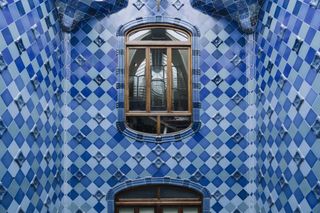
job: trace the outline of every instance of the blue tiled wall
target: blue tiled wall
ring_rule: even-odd
[[[252,33],[255,31],[257,23],[259,10],[260,10],[261,0],[205,0],[207,1],[199,0],[191,0],[190,2],[194,8],[198,9],[204,13],[214,17],[221,16],[227,17],[235,21],[239,24],[241,30],[246,33]]]
[[[203,13],[216,17],[219,16],[226,17],[237,22],[241,30],[246,33],[254,33],[257,24],[258,16],[262,0],[209,0],[205,1],[201,0],[190,0],[191,5]],[[59,12],[62,28],[66,31],[73,31],[81,20],[88,19],[93,16],[102,16],[116,12],[124,8],[128,5],[128,0],[105,1],[85,0],[57,0],[56,3]],[[171,4],[178,10],[184,6],[184,0],[175,0],[171,2],[165,2],[165,4]],[[146,2],[142,0],[135,1],[135,7],[139,10],[144,6]],[[150,4],[153,10],[156,4],[156,0]]]
[[[259,174],[257,180],[258,188],[257,197],[261,212],[320,212],[319,198],[320,194],[320,151],[319,135],[320,123],[319,119],[320,113],[320,72],[320,58],[319,54],[320,46],[320,18],[319,1],[277,0],[266,1],[261,12],[256,37],[257,44],[256,49],[257,58],[256,63],[258,120],[258,139],[257,144],[258,170]]]
[[[125,0],[105,1],[88,0],[56,0],[55,2],[57,7],[61,24],[61,28],[65,31],[71,31],[78,27],[78,23],[85,19],[89,19],[93,16],[103,16],[114,13],[126,7],[129,1]]]
[[[75,7],[62,6],[83,1],[56,0],[57,10],[53,0],[26,1],[0,0],[0,208],[0,212],[100,212],[105,211],[112,212],[114,191],[133,184],[165,182],[191,186],[205,193],[205,212],[320,212],[320,162],[319,146],[320,130],[320,70],[320,23],[317,19],[320,14],[320,3],[316,0],[273,0],[265,1],[261,10],[256,33],[250,35],[242,34],[245,27],[225,17],[212,15],[208,6],[199,7],[192,1],[162,1],[158,8],[155,1],[119,1],[124,9],[112,6],[118,2],[107,2],[107,9],[81,10],[84,14],[68,27],[65,21],[78,16],[71,13]],[[184,20],[199,29],[200,69],[200,119],[202,126],[196,134],[181,140],[162,143],[149,143],[136,141],[123,135],[117,128],[118,114],[118,77],[117,70],[119,39],[116,34],[121,25],[150,16],[167,16]],[[248,18],[246,23],[254,27],[256,20]],[[245,1],[253,5],[256,12],[258,1]],[[84,18],[76,30],[74,24]],[[89,1],[97,6],[105,3]],[[69,34],[61,30],[75,30]],[[65,25],[60,27],[58,20]]]
[[[255,105],[248,97],[252,94],[249,85],[255,78],[249,77],[252,61],[254,40],[252,36],[243,35],[236,23],[222,17],[213,18],[193,9],[188,1],[182,1],[182,6],[162,0],[159,11],[154,1],[146,1],[142,6],[136,1],[129,1],[128,6],[116,14],[105,17],[93,17],[82,22],[78,29],[70,34],[71,44],[67,48],[71,56],[70,63],[65,70],[69,70],[64,87],[65,120],[63,124],[66,131],[64,154],[65,170],[64,205],[66,213],[79,211],[88,212],[112,211],[107,205],[106,195],[113,187],[126,181],[149,177],[153,178],[169,176],[173,179],[188,180],[207,188],[211,194],[209,206],[210,212],[239,212],[253,211],[255,186],[254,181],[254,155],[255,151],[253,138],[249,136],[254,130],[247,122],[253,111],[247,110]],[[199,41],[201,54],[200,65],[201,72],[200,79],[201,86],[200,93],[201,104],[200,117],[203,126],[195,135],[182,140],[159,144],[139,142],[124,136],[117,128],[117,75],[116,70],[118,58],[116,32],[121,25],[140,17],[146,17],[156,15],[178,17],[198,27],[201,34]]]
[[[59,133],[61,112],[60,107],[62,103],[59,98],[61,59],[61,39],[62,34],[57,21],[57,12],[52,0],[44,1],[9,0],[0,2],[0,125],[0,212],[55,212],[59,206],[61,195],[60,187],[62,182],[60,176],[62,169],[61,159],[62,159],[60,134]]]

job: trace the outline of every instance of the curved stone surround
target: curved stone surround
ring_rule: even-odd
[[[168,185],[185,187],[191,189],[195,190],[203,196],[202,211],[204,213],[210,213],[210,199],[211,195],[209,191],[204,187],[195,182],[190,181],[185,179],[177,179],[169,177],[148,177],[146,178],[134,180],[128,180],[124,182],[117,185],[107,193],[106,197],[107,203],[108,201],[109,212],[114,212],[114,199],[116,194],[121,191],[128,188],[155,184],[158,185]]]
[[[257,23],[261,0],[190,0],[192,7],[199,10],[208,15],[213,16],[225,16],[230,18],[238,23],[243,32],[248,33],[254,33]]]
[[[200,66],[198,62],[200,58],[200,54],[199,43],[200,32],[198,28],[190,23],[180,19],[181,18],[173,18],[158,16],[151,16],[153,17],[138,18],[123,25],[119,28],[117,32],[118,42],[118,65],[117,70],[119,82],[118,83],[118,101],[117,105],[118,111],[118,117],[117,128],[125,135],[139,141],[148,142],[159,143],[172,142],[186,138],[194,134],[199,131],[201,124],[199,116],[201,106],[199,93],[200,83],[199,84],[200,78]],[[146,134],[135,131],[127,127],[125,120],[124,97],[124,86],[120,86],[125,84],[124,80],[125,60],[124,51],[125,53],[125,34],[128,30],[133,29],[140,26],[147,24],[168,24],[178,26],[192,33],[191,40],[192,38],[192,64],[193,94],[192,98],[193,102],[192,104],[193,108],[192,113],[192,124],[190,127],[178,132],[171,134],[157,136],[150,134]]]

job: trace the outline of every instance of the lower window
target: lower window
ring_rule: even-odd
[[[122,207],[124,208],[119,208],[119,213],[200,213],[199,208],[195,207],[159,207],[161,208],[153,207]]]
[[[187,188],[175,186],[163,185],[153,185],[149,186],[137,187],[125,190],[118,193],[115,200],[116,206],[116,213],[200,213],[202,204],[202,197],[199,193]]]

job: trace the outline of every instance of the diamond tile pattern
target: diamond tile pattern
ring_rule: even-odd
[[[19,1],[5,1],[1,0],[0,6],[0,127],[0,212],[57,212],[62,198],[60,189],[61,183],[58,173],[62,170],[61,159],[61,142],[54,137],[56,131],[60,128],[60,107],[62,102],[57,99],[54,94],[60,87],[61,78],[60,71],[62,66],[60,52],[62,34],[57,20],[58,14],[53,1]]]
[[[119,55],[117,55],[118,39],[116,32],[120,26],[130,21],[130,17],[138,11],[133,3],[119,12],[104,18],[85,20],[81,22],[78,30],[72,33],[70,52],[72,57],[70,62],[71,74],[69,80],[64,84],[66,113],[65,114],[68,123],[65,136],[64,160],[67,166],[64,175],[67,186],[64,188],[65,202],[71,204],[64,207],[66,211],[73,212],[80,210],[84,212],[101,212],[109,210],[107,200],[96,195],[100,191],[104,195],[111,189],[127,180],[134,180],[147,177],[152,178],[169,176],[174,179],[188,180],[204,186],[212,193],[218,190],[224,195],[219,199],[211,198],[208,204],[208,212],[232,212],[236,211],[245,212],[250,210],[254,192],[254,164],[250,166],[255,150],[252,146],[253,142],[246,136],[254,129],[246,125],[250,112],[245,111],[255,102],[250,103],[247,97],[250,93],[249,82],[253,80],[247,77],[250,67],[246,65],[250,57],[246,50],[253,54],[252,43],[248,41],[249,36],[242,34],[237,24],[222,17],[208,19],[206,15],[192,8],[188,1],[183,1],[184,6],[179,11],[171,4],[166,4],[162,0],[160,14],[162,10],[168,15],[174,16],[198,26],[201,34],[199,41],[201,57],[199,63],[201,71],[199,82],[201,83],[200,92],[201,110],[199,115],[202,125],[199,131],[191,137],[159,144],[153,143],[144,143],[125,136],[119,131],[116,125],[119,108],[123,107],[118,96],[117,73],[116,69]],[[157,12],[151,1],[144,1],[145,6],[140,9],[140,13],[146,16]],[[190,11],[198,16],[198,20],[188,17]],[[213,42],[218,36],[220,40],[217,48]],[[83,175],[81,179],[75,178],[80,170]],[[79,56],[83,57],[82,64],[76,61]],[[97,40],[98,36],[104,41],[102,45]],[[237,63],[232,62],[237,55]],[[237,95],[236,101],[232,100]]]
[[[251,33],[254,32],[258,20],[258,16],[260,5],[259,0],[211,0],[207,1],[199,0],[192,0],[191,5],[195,8],[209,15],[214,16],[220,15],[221,16],[226,16],[239,23],[240,28],[245,32]],[[64,30],[69,31],[73,30],[81,20],[89,19],[90,17],[115,13],[128,6],[128,1],[126,0],[107,1],[83,0],[58,0],[56,4],[59,12],[61,22]],[[165,1],[161,1],[159,6],[156,1],[149,1],[135,0],[135,2],[131,4],[139,11],[145,6],[153,11],[153,15],[159,15],[165,13],[165,9],[169,4]],[[177,0],[173,0],[172,5],[178,12],[184,5],[183,1]]]
[[[245,32],[253,33],[254,32],[258,19],[258,14],[260,7],[259,0],[253,0],[213,0],[207,1],[199,0],[192,0],[191,3],[193,7],[203,12],[212,16],[226,16],[239,23],[241,29]],[[97,1],[91,0],[87,1],[83,0],[71,0],[73,1],[58,0],[57,5],[59,12],[62,25],[64,30],[69,31],[73,30],[81,20],[89,19],[90,17],[115,13],[129,5],[127,0],[105,1]],[[168,2],[162,1],[158,7],[156,1],[146,1],[146,4],[142,0],[137,0],[132,4],[137,10],[141,10],[145,5],[150,9],[151,8],[155,14],[159,15],[165,10],[162,8],[167,6]],[[178,12],[184,5],[183,1],[178,0],[174,0],[172,5]]]
[[[257,91],[261,90],[261,94],[257,101],[257,131],[260,132],[257,143],[257,157],[258,163],[257,170],[261,178],[258,178],[257,205],[257,212],[320,212],[319,195],[318,191],[320,176],[319,130],[320,100],[320,77],[319,73],[320,25],[318,19],[320,12],[318,7],[319,1],[296,0],[290,1],[265,1],[258,23],[256,37],[256,66]]]
[[[190,1],[180,0],[168,1],[138,0],[94,1],[76,0],[0,1],[0,212],[114,212],[114,203],[111,195],[118,190],[134,185],[150,183],[171,183],[196,189],[205,193],[204,212],[320,212],[320,172],[319,154],[316,150],[320,150],[320,83],[320,22],[316,19],[320,16],[319,0],[265,1],[258,19],[259,1],[239,0]],[[200,60],[195,57],[193,74],[194,80],[194,99],[201,100],[193,104],[201,124],[191,129],[196,134],[186,137],[176,136],[169,141],[151,140],[143,136],[127,137],[121,131],[126,127],[118,122],[123,108],[120,91],[123,87],[118,61],[124,55],[122,38],[117,35],[119,27],[135,19],[136,23],[150,17],[150,20],[162,20],[161,16],[174,17],[175,25],[185,21],[198,28],[200,36],[196,42],[193,55],[200,53]],[[242,34],[253,32],[258,22],[256,34]]]
[[[57,0],[56,5],[58,9],[60,20],[62,25],[62,29],[66,31],[70,31],[74,29],[81,20],[88,19],[94,16],[103,16],[114,13],[124,8],[128,5],[128,0],[113,0],[115,1],[106,0]],[[142,7],[137,5],[137,8]]]
[[[248,33],[252,33],[255,31],[258,19],[259,10],[260,10],[261,1],[257,0],[200,0],[190,0],[193,7],[211,16],[221,16],[228,17],[233,20],[237,22],[242,30],[243,31]]]

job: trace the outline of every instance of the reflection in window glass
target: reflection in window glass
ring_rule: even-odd
[[[119,211],[119,213],[134,213],[134,208],[120,208]]]
[[[178,213],[178,208],[176,207],[167,207],[163,208],[163,213]]]
[[[190,117],[176,116],[164,116],[160,118],[161,120],[161,134],[163,134],[175,132],[185,129],[189,127],[191,123],[191,119]]]
[[[146,93],[145,89],[146,85],[145,76],[146,62],[145,57],[145,49],[129,49],[129,109],[132,110],[145,110],[146,108]]]
[[[154,28],[150,29],[144,29],[134,32],[129,35],[129,41],[145,41],[149,40],[158,41],[188,41],[188,35],[185,33],[181,31],[172,29],[160,28]]]
[[[172,65],[173,63],[172,70],[172,109],[175,111],[187,111],[188,109],[188,49],[173,49],[172,52]]]
[[[151,80],[151,110],[156,111],[163,111],[167,109],[167,98],[166,94],[167,90],[167,50],[165,49],[151,49],[150,55],[151,59],[150,58]]]
[[[157,196],[157,187],[155,186],[149,186],[147,191],[146,188],[141,188],[133,190],[129,190],[122,192],[120,192],[118,196],[120,200],[121,199],[134,199],[151,198],[156,198]]]
[[[165,187],[161,188],[160,193],[160,197],[163,198],[192,198],[199,197],[200,199],[200,194],[199,196],[196,192],[189,190],[184,190],[186,189],[179,187],[171,186],[169,187]]]
[[[135,116],[127,116],[127,125],[131,128],[137,131],[142,132],[157,134],[157,119],[156,117],[140,116],[141,117]]]
[[[165,25],[151,26],[148,25],[143,28],[138,28],[130,32],[126,36],[126,71],[125,88],[125,111],[127,126],[137,131],[144,133],[150,133],[160,135],[177,132],[189,128],[192,121],[192,77],[190,76],[192,63],[191,58],[192,46],[191,37],[189,33],[181,28],[164,24]]]
[[[145,208],[140,208],[139,211],[139,213],[154,213],[155,212],[153,207],[143,207]]]
[[[198,208],[196,207],[184,207],[183,209],[183,213],[198,213]]]

